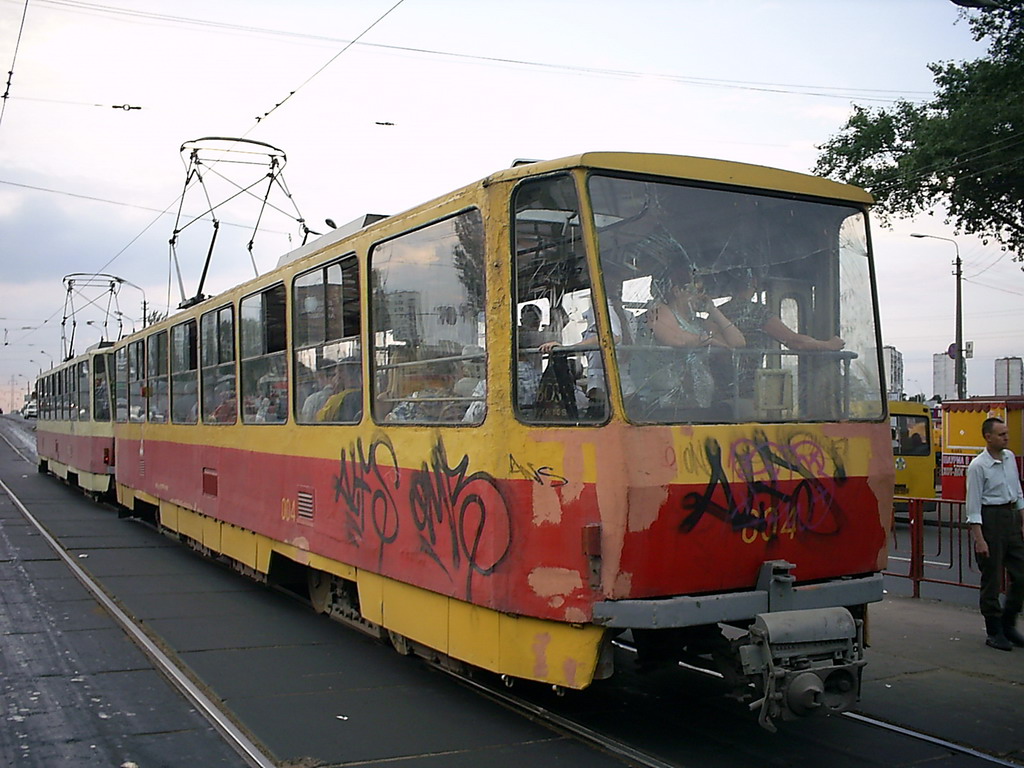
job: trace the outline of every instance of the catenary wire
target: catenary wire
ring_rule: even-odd
[[[2,125],[7,103],[10,96],[10,92],[16,63],[23,33],[28,10],[29,0],[25,0],[9,72],[4,93],[0,97],[0,125]]]
[[[256,123],[242,136],[249,135],[258,125],[263,120],[289,100],[292,96],[314,79],[351,47],[402,4],[403,0],[399,0],[368,26],[342,49],[279,102],[257,119]],[[108,267],[160,220],[180,199],[180,195],[152,220],[124,246],[92,274],[98,274],[102,272]],[[62,309],[52,313],[43,323],[43,325],[62,313]],[[31,331],[20,338],[29,338],[34,331]]]
[[[268,117],[289,100],[298,92],[324,71],[336,60],[347,51],[402,4],[405,0],[396,0],[398,1],[348,43],[330,59],[293,90],[288,93],[285,97],[262,115],[256,117],[257,125]],[[246,136],[254,130],[256,124],[242,135]]]
[[[656,78],[693,85],[845,99],[860,98],[871,101],[892,102],[894,98],[873,97],[866,94],[894,94],[927,96],[930,92],[898,89],[865,88],[719,79],[563,64],[557,64],[502,57],[462,53],[419,47],[366,42],[359,40],[348,41],[327,36],[296,32],[133,10],[75,0],[36,0],[39,3],[97,15],[117,15],[159,23],[197,26],[203,28],[335,43],[357,44],[362,47],[430,55],[458,59],[539,68],[599,76],[626,78]]]

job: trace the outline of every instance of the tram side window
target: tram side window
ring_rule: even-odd
[[[171,419],[173,423],[188,424],[196,424],[198,416],[198,367],[197,354],[198,350],[196,320],[191,320],[170,328],[170,371]]]
[[[91,394],[89,364],[88,360],[84,360],[72,369],[77,372],[77,392],[78,418],[83,421],[88,421],[91,417]]]
[[[147,373],[148,415],[150,421],[160,423],[167,422],[168,406],[168,371],[167,348],[167,331],[161,331],[148,336]]]
[[[59,386],[57,374],[50,375],[50,391],[51,405],[50,403],[51,418],[58,420],[62,419],[59,395]]]
[[[235,377],[234,324],[233,307],[229,305],[204,314],[200,319],[201,353],[202,366],[201,377],[202,417],[204,422],[215,424],[234,424],[237,418]]]
[[[319,267],[296,278],[293,285],[293,312],[295,390],[295,416],[299,423],[354,423],[360,420],[362,413],[362,371],[360,335],[360,299],[357,261],[353,256],[342,261]]]
[[[471,210],[375,245],[371,252],[371,268],[374,383],[373,419],[385,423],[451,424],[479,424],[486,414],[484,228],[480,212]]]
[[[93,418],[97,421],[110,421],[110,391],[107,372],[108,355],[99,354],[95,356],[93,366],[93,379],[92,383],[93,399]]]
[[[133,422],[141,422],[146,420],[147,400],[145,382],[146,369],[145,364],[145,350],[144,341],[140,340],[129,344],[128,349],[128,388],[129,420]]]
[[[128,397],[128,350],[126,345],[115,352],[114,380],[115,406],[115,420],[122,423],[127,422],[129,410]]]
[[[589,270],[586,262],[576,191],[572,180],[567,176],[524,183],[516,190],[513,202],[515,214],[514,232],[516,317],[513,342],[515,351],[514,397],[517,416],[525,422],[562,423],[601,423],[608,417],[607,385],[602,353],[598,343],[598,325],[593,308]],[[546,354],[539,349],[550,344],[558,345]]]
[[[69,420],[76,421],[78,417],[76,385],[77,385],[77,378],[74,366],[68,366],[61,371],[65,381],[65,400],[66,416]]]
[[[241,303],[240,318],[242,419],[244,423],[283,423],[287,420],[288,388],[286,365],[286,289],[282,283],[257,294],[244,298]]]

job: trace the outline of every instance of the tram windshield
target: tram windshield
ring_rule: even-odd
[[[798,199],[794,196],[593,174],[588,185],[606,303],[602,307],[593,297],[574,185],[567,176],[529,182],[520,186],[515,199],[515,225],[518,366],[517,413],[526,421],[600,423],[609,418],[609,379],[617,376],[627,419],[635,423],[712,423],[825,421],[881,418],[884,410],[865,213],[857,206]],[[611,344],[599,337],[601,328],[611,329]]]
[[[883,411],[865,217],[856,207],[759,194],[596,175],[588,180],[608,308],[619,316],[622,332],[614,338],[617,366],[628,419],[639,422],[712,421],[788,421],[880,418]]]

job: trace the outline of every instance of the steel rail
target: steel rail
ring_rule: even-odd
[[[437,669],[443,671],[465,686],[470,688],[517,713],[526,715],[532,719],[557,731],[566,733],[585,743],[624,759],[641,768],[683,768],[682,764],[674,762],[667,762],[618,740],[603,735],[583,725],[556,714],[545,708],[516,696],[506,693],[498,688],[472,679],[437,664],[431,664]]]
[[[34,465],[36,462],[28,457],[4,434],[0,431],[0,436],[16,454],[26,462]],[[12,426],[13,429],[19,429],[18,427]]]
[[[847,719],[931,744],[956,753],[966,755],[977,759],[1008,768],[1021,768],[1021,763],[1009,760],[954,742],[920,731],[891,723],[853,711],[846,711],[838,715]]]
[[[931,744],[958,754],[961,754],[1007,768],[1021,768],[1021,763],[1009,760],[924,732],[875,718],[856,711],[839,712],[837,716]],[[722,679],[722,675],[716,671],[679,662],[679,666],[711,677]],[[612,643],[625,651],[636,653],[635,647],[628,643],[617,640]]]
[[[254,768],[276,768],[276,763],[238,728],[225,712],[200,690],[172,659],[160,649],[127,613],[123,611],[75,561],[60,544],[31,513],[4,481],[0,478],[0,487],[30,524],[34,526],[82,584],[151,660],[157,668],[213,726],[246,762]]]

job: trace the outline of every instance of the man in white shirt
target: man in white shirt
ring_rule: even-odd
[[[1014,454],[1008,450],[1008,428],[1000,418],[987,418],[981,427],[987,448],[973,459],[967,471],[966,521],[969,525],[981,574],[979,606],[986,623],[986,645],[1000,650],[1011,651],[1014,645],[1024,648],[1024,638],[1014,625],[1024,603],[1024,527],[1021,522],[1024,500]],[[1009,576],[1009,585],[1004,606],[1000,606],[999,596],[1004,568]]]

